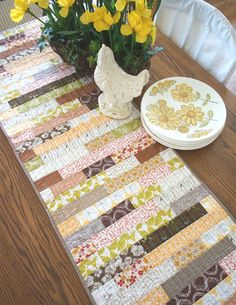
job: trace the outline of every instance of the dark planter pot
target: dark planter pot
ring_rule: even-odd
[[[88,61],[87,58],[90,55],[89,50],[85,51],[84,49],[83,54],[79,53],[77,53],[76,49],[72,57],[71,54],[71,49],[70,45],[66,43],[64,44],[54,41],[49,43],[51,44],[50,45],[55,52],[61,57],[64,62],[75,67],[77,73],[80,74],[87,74],[91,75],[93,74],[96,67],[96,65],[94,65],[90,66]],[[119,64],[124,71],[130,74],[135,75],[136,75],[145,69],[149,70],[150,66],[150,58],[148,61],[144,61],[142,67],[138,70],[140,71],[134,71],[132,70],[132,66],[131,64],[129,68],[124,68],[122,67],[122,63]]]
[[[67,55],[71,54],[71,47],[66,44],[61,44],[57,42],[50,42],[51,47],[54,51],[56,53],[61,57],[64,62],[75,67],[77,73],[82,74],[88,74],[92,75],[94,72],[96,65],[90,66],[87,59],[88,55],[89,57],[89,52],[86,53],[86,51],[82,52],[85,54],[81,54],[77,53],[73,54],[73,58],[70,58],[72,57]]]

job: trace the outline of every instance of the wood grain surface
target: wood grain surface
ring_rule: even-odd
[[[222,12],[227,18],[231,23],[235,29],[236,31],[236,1],[234,0],[209,0],[205,1],[207,2],[214,6]]]
[[[34,189],[20,165],[2,130],[0,130],[0,241],[0,260],[1,264],[0,287],[0,305],[81,305],[92,304],[70,259],[57,235],[43,206]],[[225,129],[217,140],[208,147],[195,151],[178,152],[190,167],[211,189],[236,217],[236,138],[235,134],[236,124],[236,98],[229,90],[219,83],[181,50],[159,32],[158,37],[158,44],[163,46],[165,50],[152,60],[151,69],[151,83],[160,79],[171,76],[183,76],[194,77],[207,83],[218,91],[226,103],[228,115]],[[135,102],[139,103],[140,99]]]
[[[0,220],[0,305],[84,305],[93,304],[78,275],[73,264],[59,238],[36,192],[19,163],[1,128],[0,129]]]

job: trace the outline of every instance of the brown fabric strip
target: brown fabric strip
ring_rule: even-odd
[[[223,280],[228,276],[225,271],[221,268],[219,264],[215,264],[208,269],[191,283],[187,286],[179,293],[172,298],[166,305],[179,305],[181,304],[190,305],[197,301],[215,287]]]
[[[198,203],[195,205],[190,209],[184,212],[183,213],[172,220],[165,226],[164,226],[157,230],[152,233],[144,239],[140,241],[144,248],[148,253],[150,252],[182,230],[184,229],[203,216],[208,213],[206,211],[200,203]]]
[[[57,183],[51,186],[51,189],[55,197],[66,190],[75,186],[81,182],[82,181],[86,180],[86,177],[83,172],[78,172],[72,176]]]
[[[211,266],[215,264],[222,259],[236,248],[236,247],[228,237],[226,237],[207,251],[204,254],[193,261],[184,269],[181,270],[164,283],[161,285],[169,297],[170,299],[181,291],[191,282],[199,276],[206,270]]]
[[[14,47],[8,50],[4,51],[0,53],[0,59],[4,59],[4,58],[12,55],[16,53],[17,52],[24,51],[24,50],[32,47],[36,45],[37,41],[38,40],[31,40],[33,41],[29,41],[29,42],[19,46]]]
[[[22,50],[24,51],[17,52],[9,56],[4,58],[4,66],[7,62],[6,69],[8,65],[9,64],[13,64],[16,60],[17,62],[20,61],[22,59],[24,60],[25,58],[34,53],[36,53],[40,50],[39,49],[35,44],[34,46],[28,49]]]
[[[20,154],[19,155],[20,158],[24,163],[30,160],[31,160],[36,157],[36,156],[35,152],[31,149],[28,150]]]
[[[79,88],[65,94],[57,98],[56,99],[59,104],[63,104],[71,101],[84,95],[89,94],[92,90],[96,89],[96,85],[93,81],[93,83],[91,83],[89,87],[85,86],[83,86]]]
[[[87,94],[82,95],[79,97],[79,101],[83,104],[88,106],[87,107],[91,110],[96,109],[98,106],[98,97],[101,92],[97,87],[94,87],[93,83],[89,85],[89,93]]]
[[[151,145],[145,149],[141,151],[136,154],[135,155],[136,159],[141,163],[143,163],[148,160],[152,158],[158,154],[163,148],[163,145],[160,144],[156,142],[155,143]]]
[[[47,93],[47,92],[52,90],[70,83],[76,80],[78,80],[78,78],[75,73],[74,74],[67,76],[59,80],[53,82],[26,94],[19,97],[11,100],[9,103],[9,104],[12,108],[16,106],[20,105],[34,98],[38,97]]]
[[[51,173],[48,175],[42,178],[35,182],[35,184],[38,190],[41,191],[62,180],[62,178],[58,171],[54,171],[56,172]]]
[[[97,162],[96,162],[84,169],[83,168],[83,172],[88,179],[95,175],[96,175],[101,172],[115,165],[115,163],[113,159],[109,156],[106,157],[102,159]]]
[[[127,199],[120,203],[112,209],[110,210],[106,213],[101,216],[101,220],[104,226],[107,227],[111,225],[129,213],[133,210],[134,210],[134,207],[131,202]]]
[[[58,210],[52,214],[52,216],[54,220],[57,224],[62,222],[68,218],[82,211],[100,200],[104,198],[108,195],[106,191],[103,187],[99,187],[94,190],[84,195],[79,199],[72,203],[66,205]]]

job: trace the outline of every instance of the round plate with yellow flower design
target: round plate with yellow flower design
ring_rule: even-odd
[[[147,126],[152,133],[165,141],[170,142],[177,145],[182,144],[187,145],[208,143],[218,135],[222,130],[225,124],[226,118],[226,109],[223,100],[215,90],[206,84],[198,80],[184,77],[171,77],[159,81],[151,86],[146,92],[143,97],[141,105],[141,114]]]

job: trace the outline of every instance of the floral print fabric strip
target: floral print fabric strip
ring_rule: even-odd
[[[15,150],[33,181],[64,242],[96,303],[100,305],[139,305],[190,304],[204,305],[232,303],[236,293],[236,225],[218,202],[192,173],[174,151],[155,142],[143,129],[138,110],[134,109],[129,119],[117,121],[106,117],[100,113],[97,102],[99,92],[92,78],[88,76],[78,78],[73,68],[66,66],[58,56],[48,47],[41,55],[34,44],[39,31],[39,25],[35,21],[0,34],[0,56],[1,60],[0,75],[0,120]],[[167,105],[166,100],[160,100],[148,110],[149,119],[167,129],[177,129],[182,133],[186,133],[189,127],[203,123],[205,114],[203,110],[193,104],[197,94],[186,84],[177,85],[173,80],[165,80],[152,88],[151,95],[164,94],[170,91],[174,99],[180,103],[180,109],[176,111]]]

